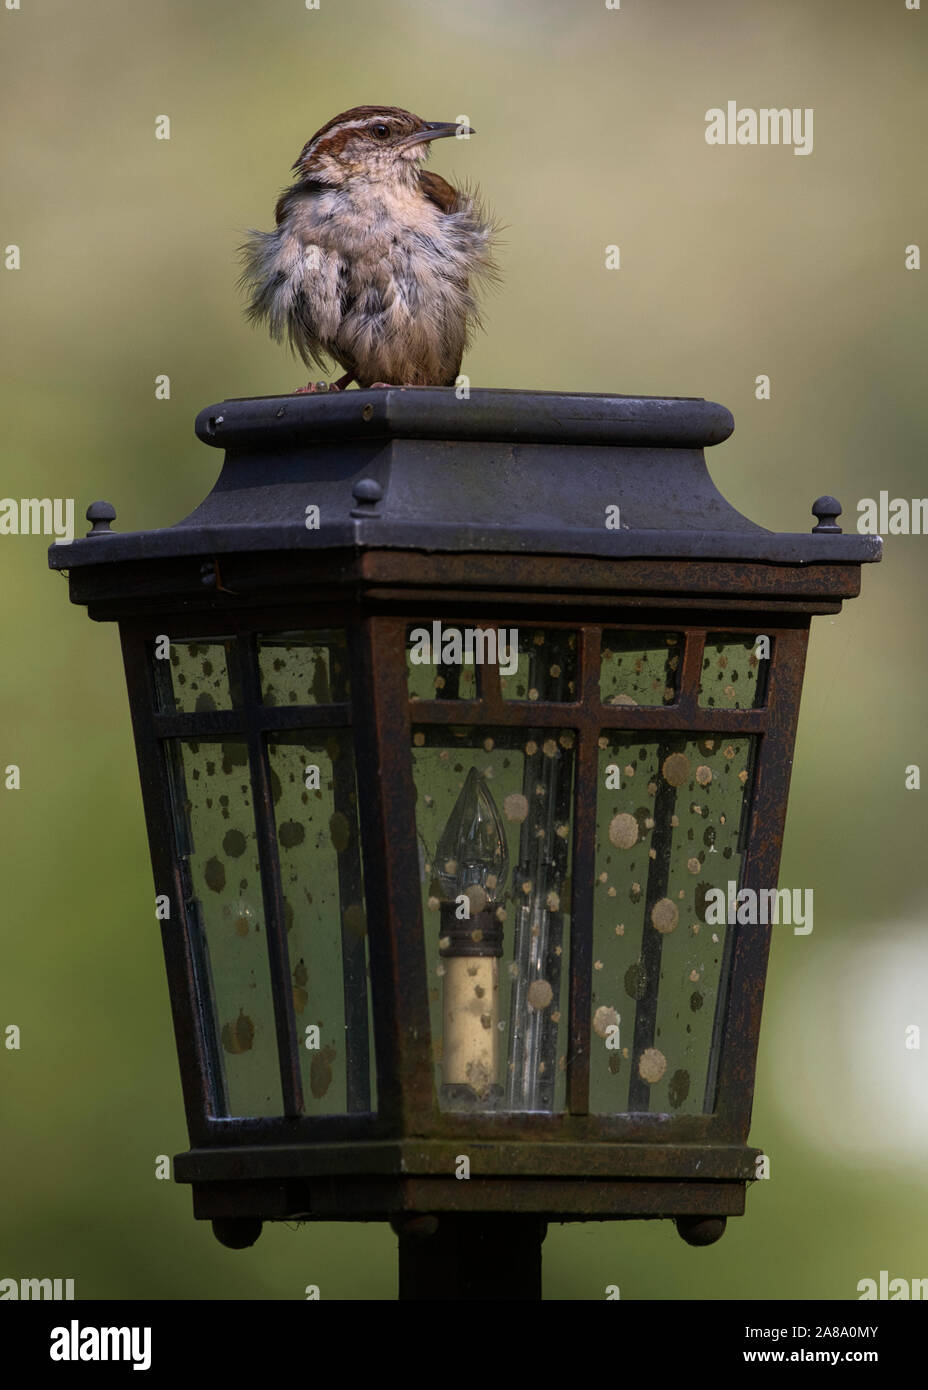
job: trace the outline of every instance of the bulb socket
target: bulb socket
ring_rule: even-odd
[[[440,904],[441,929],[440,957],[501,957],[503,953],[503,923],[496,917],[497,905],[492,905],[466,919],[458,919],[456,903],[444,902]]]

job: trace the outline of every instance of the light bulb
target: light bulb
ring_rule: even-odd
[[[472,767],[469,772],[437,846],[436,865],[445,901],[453,901],[462,894],[467,894],[476,912],[502,898],[508,867],[508,853],[506,835],[500,815],[484,776]],[[483,890],[483,902],[480,893],[468,892],[474,888]]]
[[[493,1109],[503,1091],[498,1082],[499,1058],[498,963],[503,947],[502,907],[497,907],[503,896],[508,868],[508,850],[505,830],[485,777],[472,766],[436,848],[436,866],[442,890],[440,951],[443,967],[443,1102],[452,1108]]]

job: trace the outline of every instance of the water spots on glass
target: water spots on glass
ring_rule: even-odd
[[[364,938],[366,934],[366,915],[363,905],[359,903],[347,905],[343,913],[343,923],[346,931],[359,940]]]
[[[262,703],[271,706],[306,705],[324,705],[347,702],[349,695],[349,679],[346,634],[343,630],[327,629],[258,635],[258,652],[262,697]]]
[[[350,740],[320,728],[268,735],[267,746],[273,782],[280,792],[274,804],[283,891],[295,1012],[320,1026],[320,1048],[299,1050],[305,1114],[334,1114],[370,1109],[375,1103],[374,1064],[362,868],[357,817],[357,788]],[[320,787],[306,794],[305,768],[318,766]],[[286,661],[286,651],[277,650],[277,659]]]
[[[679,1109],[688,1098],[690,1085],[690,1079],[688,1071],[679,1068],[671,1077],[668,1087],[668,1098],[673,1109]]]
[[[235,654],[235,640],[230,638],[211,638],[207,641],[172,642],[169,660],[154,659],[152,664],[159,709],[166,713],[189,713],[231,709],[241,704],[241,688]]]
[[[409,625],[406,632],[406,676],[409,701],[426,700],[475,700],[478,695],[478,666],[474,661],[475,651],[468,651],[462,635],[461,648],[462,661],[444,664],[440,661],[441,650],[433,651],[431,645],[431,626],[427,623]],[[412,652],[419,650],[419,640],[411,635],[422,627],[430,634],[429,655],[439,659],[426,662],[412,660]]]
[[[679,912],[675,903],[668,898],[662,898],[654,906],[651,911],[651,921],[654,928],[662,934],[667,934],[674,931],[679,922]]]
[[[305,963],[301,958],[293,968],[292,973],[292,988],[294,1008],[295,1012],[299,1014],[304,1011],[309,1001],[309,995],[306,989],[309,977]]]
[[[652,1085],[660,1081],[667,1069],[667,1059],[659,1049],[651,1047],[646,1049],[641,1053],[638,1063],[638,1072],[642,1080]]]
[[[560,629],[523,628],[518,630],[518,667],[512,675],[500,669],[500,684],[503,700],[555,702],[573,702],[577,697],[577,632]]]
[[[630,706],[671,704],[676,698],[682,637],[680,633],[665,633],[605,630],[602,635],[600,671],[600,697],[604,704]]]
[[[463,891],[462,895],[468,899],[470,916],[474,916],[485,910],[490,901],[487,890],[479,884],[470,884]],[[474,940],[482,939],[482,933],[476,930],[470,934]]]
[[[278,838],[283,848],[288,849],[294,849],[304,842],[306,834],[303,824],[298,821],[292,820],[280,824],[278,830]]]
[[[226,832],[222,842],[224,853],[231,858],[239,858],[244,854],[247,847],[247,841],[244,835],[240,830],[233,828]]]
[[[619,1026],[620,1016],[613,1006],[602,1005],[597,1008],[593,1016],[593,1032],[599,1037],[604,1039],[608,1037],[610,1028]]]
[[[222,773],[228,778],[235,770],[248,767],[248,752],[247,745],[242,742],[229,742],[221,744]]]
[[[187,929],[198,942],[207,972],[199,984],[208,1009],[205,1025],[219,1027],[227,1113],[239,1116],[280,1115],[282,1108],[274,1015],[263,923],[263,904],[249,783],[241,780],[241,771],[248,763],[247,745],[240,741],[213,742],[190,739],[165,743],[179,847],[187,862],[191,893],[187,908]],[[242,990],[247,991],[248,1007],[242,1005]]]
[[[610,842],[618,848],[629,849],[636,844],[639,838],[639,824],[636,816],[628,813],[622,812],[612,818],[609,824],[608,835]]]
[[[763,705],[766,697],[767,672],[770,664],[770,658],[759,659],[754,653],[755,635],[711,633],[706,637],[699,690],[699,704],[704,707],[735,710],[756,708]]]
[[[674,753],[666,757],[662,765],[661,771],[665,781],[671,786],[678,787],[686,782],[690,774],[690,760],[681,753]]]
[[[346,815],[340,811],[335,811],[329,819],[329,831],[332,844],[337,853],[341,853],[347,849],[351,840],[351,830],[349,821]]]
[[[527,1000],[530,1007],[536,1010],[546,1009],[551,1004],[553,997],[553,990],[551,985],[546,979],[537,979],[530,984],[527,991]]]
[[[226,887],[226,878],[224,865],[221,859],[214,856],[208,860],[204,866],[204,880],[208,888],[214,893],[221,894]]]
[[[331,1086],[334,1078],[333,1064],[336,1059],[336,1052],[334,1047],[326,1046],[321,1049],[312,1053],[309,1070],[310,1074],[310,1088],[313,1099],[319,1100],[325,1097]]]
[[[254,1045],[255,1033],[255,1027],[252,1019],[241,1010],[233,1022],[224,1023],[221,1030],[221,1038],[223,1046],[226,1052],[234,1055],[250,1051]]]
[[[643,1091],[640,1071],[618,1070],[604,1048],[591,1047],[591,1113],[622,1113],[641,1108],[656,1113],[711,1111],[714,1101],[705,1094],[718,993],[722,979],[726,927],[720,926],[710,942],[698,932],[706,916],[708,892],[739,878],[741,856],[739,837],[751,767],[752,737],[730,734],[695,737],[669,731],[642,743],[640,734],[613,729],[599,735],[593,938],[593,957],[603,968],[592,970],[591,1033],[597,1009],[610,1006],[619,991],[635,1005],[623,1028],[636,1058],[659,1045],[667,1070],[649,1079]],[[612,764],[627,768],[619,790],[607,786],[606,768]],[[623,903],[624,921],[616,923],[616,904]],[[698,982],[700,1005],[691,1003]]]
[[[640,959],[633,962],[625,972],[623,983],[625,992],[631,999],[638,1000],[645,996],[648,980],[646,969]]]

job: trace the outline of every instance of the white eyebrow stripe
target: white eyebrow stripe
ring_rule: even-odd
[[[324,141],[335,135],[337,132],[348,129],[360,129],[375,123],[387,123],[386,118],[379,118],[372,117],[362,120],[357,120],[342,123],[329,129],[321,136],[316,139]],[[314,141],[312,148],[318,142]]]

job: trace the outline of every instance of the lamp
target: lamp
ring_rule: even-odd
[[[227,452],[217,486],[189,518],[166,530],[116,535],[109,503],[91,505],[89,537],[50,549],[51,567],[68,570],[72,600],[120,626],[191,1147],[175,1161],[175,1177],[193,1186],[194,1213],[232,1247],[252,1242],[264,1220],[391,1220],[400,1235],[401,1297],[535,1297],[540,1291],[540,1246],[547,1220],[672,1218],[691,1244],[717,1239],[729,1215],[740,1214],[761,1153],[747,1141],[770,927],[715,911],[720,895],[775,892],[809,623],[859,593],[860,564],[880,559],[878,538],[841,535],[834,498],[819,498],[812,535],[773,534],[741,517],[712,485],[702,452],[732,432],[730,413],[706,401],[474,390],[466,403],[447,390],[384,390],[222,402],[199,415],[199,438]]]

